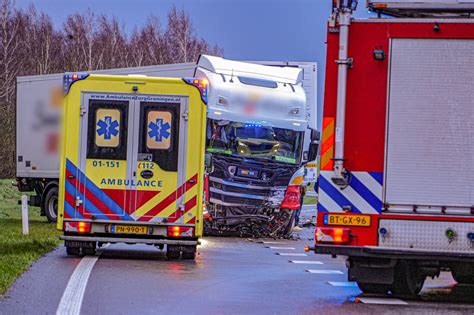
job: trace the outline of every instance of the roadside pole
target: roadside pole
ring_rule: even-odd
[[[29,230],[28,211],[28,198],[26,195],[22,195],[21,199],[22,213],[22,229],[23,235],[27,235],[29,234]]]

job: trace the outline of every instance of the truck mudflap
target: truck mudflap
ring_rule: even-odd
[[[306,247],[305,251],[313,251],[317,254],[339,255],[351,257],[378,258],[388,259],[386,258],[428,261],[455,261],[474,262],[474,253],[457,252],[427,251],[417,249],[395,248],[386,248],[375,246],[352,246],[330,245],[317,245],[313,247]]]

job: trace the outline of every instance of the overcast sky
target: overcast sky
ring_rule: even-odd
[[[225,57],[230,59],[245,60],[309,61],[316,61],[319,65],[319,77],[318,99],[322,100],[322,89],[324,68],[326,28],[326,23],[331,11],[331,0],[33,0],[16,0],[17,6],[25,7],[33,2],[38,9],[50,14],[57,26],[61,25],[67,15],[76,11],[83,11],[90,7],[94,13],[101,14],[115,15],[124,23],[127,30],[131,30],[134,26],[142,24],[151,13],[160,17],[164,24],[166,20],[166,14],[172,5],[176,5],[179,9],[184,8],[189,13],[198,35],[204,38],[209,42],[223,47]],[[361,0],[357,15],[366,17],[365,0]]]

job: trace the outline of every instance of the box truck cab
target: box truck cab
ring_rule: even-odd
[[[208,199],[205,226],[206,233],[256,237],[269,236],[278,237],[290,235],[295,223],[296,212],[300,207],[301,196],[300,191],[305,173],[305,163],[316,159],[318,137],[316,130],[310,128],[310,118],[315,116],[308,115],[306,94],[303,85],[303,70],[296,67],[275,67],[227,60],[210,56],[202,56],[197,64],[195,77],[209,81],[209,96],[206,132],[206,148],[208,156]]]
[[[73,73],[64,75],[65,102],[64,106],[60,176],[58,228],[62,230],[68,254],[77,255],[93,254],[97,245],[105,243],[143,243],[163,248],[165,244],[168,258],[193,259],[203,228],[202,214],[205,116],[206,110],[207,86],[197,79],[177,79],[140,76],[120,76]]]

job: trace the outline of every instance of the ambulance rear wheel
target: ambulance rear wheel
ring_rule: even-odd
[[[426,276],[420,273],[420,269],[415,263],[411,262],[403,261],[399,261],[395,268],[394,281],[391,288],[392,294],[395,296],[405,298],[413,298],[417,296],[421,290],[423,286]]]
[[[58,204],[58,188],[57,186],[53,186],[47,190],[46,194],[42,202],[41,206],[43,211],[47,218],[48,222],[56,222],[57,220]]]
[[[196,246],[187,246],[188,250],[182,252],[182,259],[187,260],[194,260],[196,257]]]
[[[66,246],[66,251],[67,255],[72,256],[80,256],[80,247],[72,247]]]
[[[181,256],[180,246],[172,245],[167,245],[166,254],[168,260],[176,260],[180,258]]]

